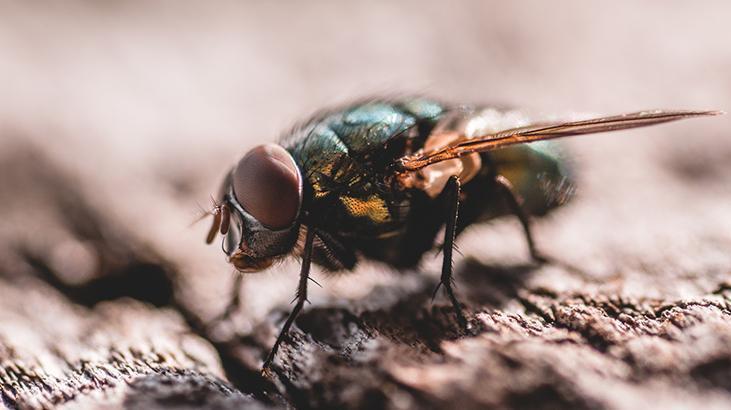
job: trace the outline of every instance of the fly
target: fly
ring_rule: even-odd
[[[352,270],[360,258],[379,261],[400,269],[416,266],[424,254],[435,247],[440,230],[444,227],[442,276],[435,292],[442,286],[453,306],[458,323],[465,329],[469,324],[452,286],[452,252],[455,239],[469,224],[504,215],[516,215],[522,226],[530,255],[536,261],[544,261],[533,239],[528,215],[542,215],[572,198],[573,188],[570,170],[561,158],[560,146],[545,140],[646,126],[688,118],[721,114],[715,111],[647,111],[578,121],[531,123],[519,112],[477,107],[454,107],[424,98],[396,100],[371,100],[320,114],[288,133],[280,142],[256,146],[239,160],[224,180],[213,211],[213,225],[206,239],[210,244],[219,232],[224,235],[222,249],[239,272],[261,272],[278,260],[296,254],[302,260],[295,304],[262,367],[269,369],[281,343],[307,299],[310,266],[313,262],[328,271]],[[235,294],[225,316],[237,307],[241,275],[237,275]]]

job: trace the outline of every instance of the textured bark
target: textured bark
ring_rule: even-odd
[[[43,220],[47,240],[65,236],[78,245],[82,241],[97,262],[93,277],[74,282],[69,276],[84,263],[84,253],[64,244],[72,257],[45,247],[56,241],[12,242],[0,287],[0,340],[2,401],[8,407],[48,408],[63,404],[138,408],[274,406],[379,408],[510,407],[636,408],[643,405],[725,407],[731,405],[731,312],[727,265],[712,246],[691,249],[708,263],[704,271],[681,271],[681,261],[643,265],[635,272],[622,261],[613,276],[597,277],[577,267],[556,260],[542,266],[492,262],[488,265],[471,257],[463,258],[457,269],[458,291],[467,304],[472,331],[464,335],[456,325],[451,307],[441,299],[431,302],[436,269],[389,275],[385,284],[334,281],[336,289],[369,288],[364,296],[320,297],[297,320],[291,336],[284,344],[270,376],[262,377],[257,371],[286,315],[285,304],[259,319],[236,326],[236,320],[208,328],[202,308],[175,284],[181,281],[176,263],[164,257],[156,245],[134,239],[134,227],[122,227],[85,197],[56,166],[31,150],[22,150],[4,163],[8,172],[31,162],[35,166],[13,180],[22,185],[32,181],[47,207],[61,209],[66,218]],[[707,290],[691,298],[643,296],[690,285]],[[23,198],[5,204],[5,214],[12,218]],[[644,289],[641,283],[656,283],[654,287]],[[614,250],[604,249],[609,260]]]
[[[156,310],[132,300],[99,303],[93,310],[71,304],[64,296],[35,280],[29,280],[17,285],[2,281],[0,298],[2,310],[0,351],[2,355],[0,378],[3,405],[10,407],[35,408],[50,408],[69,403],[76,405],[146,408],[205,405],[235,408],[255,402],[252,398],[243,394],[224,380],[216,354],[205,342],[190,334],[180,316],[169,309]]]
[[[502,100],[549,109],[587,104],[610,113],[648,107],[729,109],[731,97],[723,90],[731,57],[725,44],[728,6],[722,2],[702,10],[690,5],[632,5],[632,12],[606,5],[598,11],[575,2],[571,11],[544,18],[554,10],[540,2],[522,6],[474,3],[465,11],[418,4],[408,6],[369,5],[355,11],[331,4],[316,6],[220,6],[211,22],[200,6],[132,6],[128,9],[79,7],[70,12],[10,6],[0,14],[0,47],[12,79],[0,101],[0,403],[8,408],[514,408],[731,408],[731,147],[728,117],[707,119],[568,143],[577,163],[578,195],[572,203],[535,223],[537,244],[552,260],[542,266],[530,263],[518,221],[508,218],[468,229],[457,241],[456,288],[473,328],[466,334],[458,328],[449,302],[441,295],[431,301],[440,265],[439,255],[427,255],[423,266],[411,272],[390,272],[388,267],[364,263],[355,273],[329,278],[316,268],[308,303],[266,377],[259,368],[285,319],[298,280],[296,260],[244,279],[241,308],[226,322],[212,322],[226,304],[233,277],[218,247],[203,245],[207,223],[193,225],[195,202],[203,203],[242,152],[305,113],[353,88],[350,78],[397,78],[407,89],[421,90],[439,74],[446,83],[433,91],[469,101]],[[317,48],[351,26],[374,47],[355,52],[350,41],[331,49]],[[314,47],[312,52],[277,53],[288,40],[291,34]],[[151,40],[138,48],[113,47],[140,38],[135,26]],[[602,55],[626,56],[610,64],[592,53],[600,43]],[[223,66],[238,80],[218,83]],[[182,83],[199,98],[178,98]],[[624,21],[628,14],[647,19],[635,26]],[[148,78],[136,71],[134,61],[143,61]],[[35,20],[39,15],[48,24],[15,24]],[[384,87],[380,84],[360,91],[366,95]],[[312,70],[314,58],[328,71]],[[194,38],[172,28],[186,26]],[[301,30],[299,18],[315,31]],[[148,7],[151,14],[131,12]]]

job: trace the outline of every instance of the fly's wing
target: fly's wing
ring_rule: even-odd
[[[572,160],[563,146],[552,141],[544,141],[539,143],[516,145],[491,152],[487,164],[483,163],[478,154],[471,154],[472,160],[468,166],[473,166],[477,155],[477,166],[488,165],[495,172],[507,178],[522,201],[522,208],[531,215],[541,216],[570,200],[574,192]],[[493,135],[505,129],[514,129],[536,123],[535,116],[528,112],[501,106],[457,106],[446,112],[434,127],[421,152],[432,152],[465,140],[486,135]],[[484,210],[479,219],[489,219],[511,213],[501,196],[488,195],[481,199]],[[430,179],[431,172],[429,167],[417,171],[425,181]],[[489,189],[489,183],[477,183],[478,190]],[[437,172],[443,173],[444,167]]]
[[[585,120],[533,125],[505,130],[495,133],[473,137],[468,139],[459,139],[453,144],[426,152],[418,152],[413,155],[402,157],[396,161],[396,169],[402,172],[411,172],[439,162],[457,158],[474,153],[485,152],[513,145],[571,136],[584,135],[653,125],[692,117],[709,116],[723,114],[718,111],[672,111],[654,110]]]

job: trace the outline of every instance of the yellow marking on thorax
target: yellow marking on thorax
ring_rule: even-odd
[[[388,221],[390,218],[390,214],[387,206],[384,200],[378,196],[372,195],[365,200],[348,196],[341,196],[340,201],[345,207],[349,214],[355,217],[366,217],[377,223],[382,223]]]

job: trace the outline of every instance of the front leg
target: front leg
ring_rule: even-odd
[[[302,309],[304,304],[307,300],[307,293],[314,238],[315,235],[314,230],[308,227],[307,230],[305,243],[303,251],[300,278],[296,294],[296,298],[297,302],[288,317],[263,365],[262,371],[263,375],[267,373],[278,350],[280,345],[287,334],[294,320]]]
[[[440,286],[444,286],[445,291],[453,305],[458,322],[463,329],[467,329],[467,321],[463,313],[461,305],[454,294],[453,285],[453,261],[452,257],[456,232],[459,206],[460,182],[458,176],[451,176],[444,190],[447,207],[445,233],[443,247],[443,261],[441,279],[434,292],[435,296]]]

